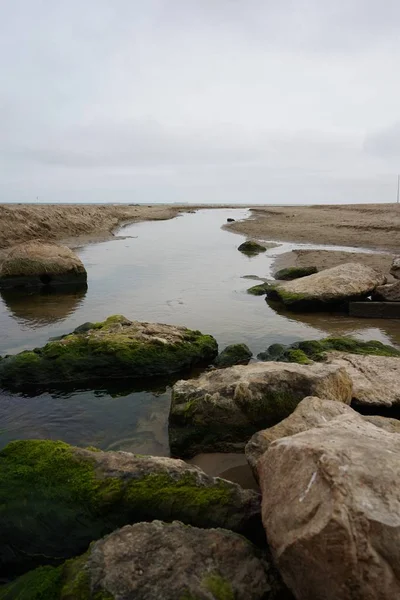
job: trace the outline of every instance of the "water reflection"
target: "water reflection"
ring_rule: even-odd
[[[30,328],[35,329],[53,324],[64,320],[76,311],[82,303],[87,293],[87,283],[60,288],[45,287],[35,291],[22,290],[18,291],[14,290],[1,290],[0,295],[8,311],[17,322]]]
[[[350,336],[359,337],[365,340],[372,339],[376,339],[385,343],[396,345],[400,344],[400,320],[378,319],[369,319],[352,317],[345,313],[324,311],[316,312],[295,312],[288,310],[282,303],[266,299],[267,305],[278,315],[296,324],[301,323],[311,328],[319,330],[323,334],[327,336]]]

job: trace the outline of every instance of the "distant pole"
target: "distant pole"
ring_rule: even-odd
[[[399,203],[400,197],[400,175],[398,175],[398,179],[397,184],[398,182],[397,189],[397,203]]]

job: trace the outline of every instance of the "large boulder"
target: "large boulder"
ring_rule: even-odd
[[[326,361],[330,364],[344,368],[348,374],[352,381],[353,387],[352,398],[353,404],[360,407],[391,407],[400,405],[400,357],[392,356],[364,355],[338,352],[329,352]]]
[[[219,478],[212,478],[196,467],[170,458],[139,456],[124,452],[103,452],[76,448],[62,442],[29,440],[10,443],[0,454],[0,578],[24,571],[43,563],[72,557],[86,550],[90,542],[125,524],[156,519],[171,521],[175,519],[200,527],[222,527],[243,533],[255,539],[260,532],[260,507],[259,494]]]
[[[267,451],[269,447],[275,440],[302,432],[317,426],[321,426],[342,414],[354,414],[355,412],[351,407],[343,403],[335,401],[322,399],[317,397],[306,397],[299,403],[294,412],[285,419],[276,425],[267,429],[258,432],[254,434],[247,444],[245,449],[246,457],[256,479],[258,479],[258,462],[261,456]],[[400,421],[396,419],[372,415],[362,417],[376,426],[392,433],[400,433]]]
[[[237,366],[205,373],[196,379],[176,382],[173,389],[169,423],[170,444],[172,456],[190,457],[203,452],[242,452],[246,442],[258,430],[274,425],[289,415],[303,398],[310,395],[315,395],[329,399],[350,403],[352,392],[351,380],[344,369],[317,363],[307,366],[295,364],[271,363],[255,363],[245,366]]]
[[[263,497],[262,504],[263,521],[275,562],[285,581],[298,600],[392,600],[400,595],[400,435],[386,432],[365,421],[356,414],[343,414],[323,426],[274,441],[258,463]]]
[[[67,598],[83,600],[192,600],[276,600],[290,597],[279,577],[258,549],[242,537],[224,529],[211,529],[207,530],[186,526],[179,522],[168,523],[154,522],[128,525],[93,543],[87,553],[58,567],[42,567],[28,573],[4,588],[0,588],[0,600],[18,598],[62,600]]]
[[[267,291],[267,297],[274,299],[278,299],[290,308],[303,309],[323,308],[329,305],[338,305],[351,300],[367,297],[376,287],[386,283],[386,277],[368,266],[358,263],[346,263],[332,268],[323,270],[312,275],[277,285]]]
[[[393,259],[390,271],[390,273],[394,278],[399,279],[400,279],[400,256],[397,256],[393,258]]]
[[[388,302],[400,302],[400,280],[392,284],[387,284],[382,286],[378,286],[375,290],[373,296],[373,300]]]
[[[0,265],[0,288],[11,288],[32,287],[55,286],[55,287],[80,283],[85,284],[87,280],[87,275],[85,267],[77,255],[66,246],[50,243],[31,241],[14,246],[7,251]]]
[[[239,364],[247,364],[252,357],[252,353],[246,344],[243,343],[239,344],[233,344],[226,347],[218,356],[215,360],[214,364],[217,368],[221,368],[230,367]]]
[[[16,388],[26,385],[45,385],[51,383],[88,380],[98,377],[109,378],[143,378],[170,374],[186,370],[197,365],[208,365],[217,355],[218,348],[215,339],[211,336],[179,326],[131,321],[117,314],[100,323],[87,323],[77,329],[72,333],[31,351],[25,351],[13,356],[9,356],[0,360],[0,384],[6,387]]]

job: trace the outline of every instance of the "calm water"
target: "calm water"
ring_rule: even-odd
[[[395,321],[369,321],[334,315],[295,315],[271,309],[263,298],[248,295],[245,290],[258,282],[245,279],[244,275],[271,276],[271,267],[276,256],[295,247],[315,248],[319,246],[285,243],[251,259],[236,250],[244,238],[220,229],[230,215],[237,219],[249,216],[246,210],[204,210],[168,221],[139,223],[124,228],[119,234],[130,237],[82,247],[77,250],[88,271],[88,290],[64,295],[30,295],[23,298],[14,294],[4,294],[0,303],[0,355],[42,345],[51,337],[69,332],[83,322],[101,320],[112,314],[122,314],[129,318],[185,325],[215,335],[221,348],[235,342],[246,342],[255,355],[274,342],[290,343],[302,339],[315,339],[331,334],[351,334],[364,339],[379,339],[387,343],[400,344],[400,323]],[[171,391],[166,382],[156,382],[154,390],[144,389],[142,385],[125,383],[123,388],[97,383],[94,389],[76,389],[48,391],[34,397],[0,393],[0,448],[15,438],[42,438],[60,439],[78,445],[92,445],[107,449],[120,449],[159,455],[168,455],[167,421]]]

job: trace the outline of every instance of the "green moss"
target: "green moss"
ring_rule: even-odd
[[[250,255],[254,255],[266,251],[266,247],[256,242],[251,240],[247,240],[247,241],[241,244],[238,248],[238,250],[246,254]]]
[[[278,297],[285,305],[300,304],[304,302],[309,302],[310,300],[306,295],[287,291],[280,286],[276,286],[273,291],[274,297]]]
[[[92,593],[90,581],[90,574],[86,566],[89,552],[77,558],[69,560],[57,567],[46,566],[38,568],[25,574],[6,586],[0,588],[0,600],[114,600],[114,596],[102,589]]]
[[[225,579],[218,574],[212,574],[203,578],[202,582],[202,586],[212,593],[215,599],[216,600],[235,600],[235,595],[232,588],[230,582]]]
[[[259,360],[274,360],[282,362],[295,362],[301,364],[308,364],[312,361],[322,361],[326,359],[326,353],[332,351],[337,351],[361,355],[373,355],[393,357],[400,357],[400,351],[392,346],[386,345],[379,341],[373,340],[365,342],[349,337],[330,337],[319,340],[308,340],[295,343],[289,346],[282,346],[279,352],[274,350],[276,345],[271,345],[267,352],[258,354]]]
[[[156,338],[146,340],[135,338],[135,329],[134,324],[121,332],[115,331],[115,323],[128,323],[124,317],[114,316],[101,323],[92,324],[90,329],[64,336],[62,340],[51,341],[42,348],[5,358],[0,364],[0,384],[9,388],[19,388],[26,385],[44,385],[52,383],[88,380],[101,376],[111,378],[131,377],[142,378],[172,374],[199,365],[207,365],[216,357],[218,349],[215,339],[198,331],[187,330],[182,339],[173,343],[164,343]],[[101,335],[89,333],[93,330],[102,329]]]
[[[163,472],[147,472],[138,458],[137,471],[125,475],[103,477],[95,470],[96,453],[82,455],[75,449],[62,442],[27,440],[10,443],[0,454],[0,577],[18,573],[46,562],[53,563],[84,552],[92,540],[98,539],[124,524],[159,519],[168,521],[176,519],[200,527],[215,526],[236,527],[240,520],[236,515],[237,501],[234,488],[228,483],[218,479],[214,484],[201,482],[194,473],[170,474]],[[13,554],[9,553],[8,548],[13,548]]]
[[[252,288],[247,289],[247,293],[253,295],[259,296],[264,295],[268,292],[269,285],[265,283],[264,284],[260,284],[250,287]]]
[[[291,349],[287,350],[285,355],[288,360],[288,362],[293,362],[301,364],[310,364],[313,362],[308,357],[304,351],[300,349]]]
[[[282,269],[278,271],[274,274],[274,278],[278,280],[291,280],[307,276],[314,274],[318,272],[317,268],[314,266],[310,266],[308,267],[291,267]]]
[[[62,567],[54,567],[47,566],[40,567],[26,574],[9,584],[0,588],[0,600],[60,600],[60,595],[62,587]]]
[[[252,353],[246,344],[234,344],[226,347],[218,356],[214,362],[214,365],[218,367],[227,367],[232,366],[238,364],[247,364],[252,357]]]

